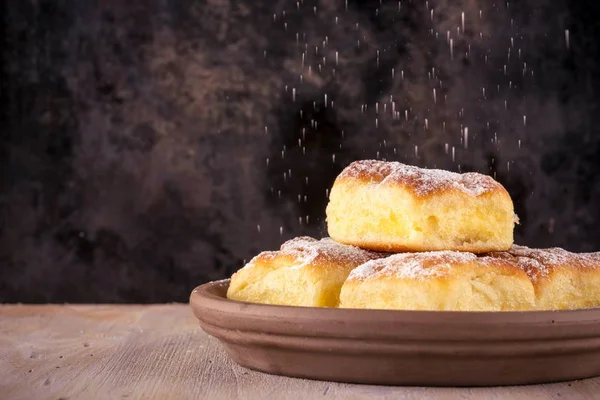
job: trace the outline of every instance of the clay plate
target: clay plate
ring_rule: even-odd
[[[220,340],[230,357],[241,366],[275,375],[354,383],[432,386],[489,386],[545,383],[579,379],[600,375],[600,309],[532,312],[446,312],[337,309],[280,306],[246,303],[225,299],[229,280],[202,284],[191,293],[190,304],[204,331]]]

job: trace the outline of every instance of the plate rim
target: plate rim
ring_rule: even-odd
[[[204,283],[195,288],[190,295],[190,306],[204,332],[216,338],[233,361],[243,367],[276,375],[350,383],[421,386],[501,386],[557,382],[600,376],[600,309],[511,312],[463,312],[347,309],[283,306],[243,302],[226,299],[229,279]],[[512,322],[504,325],[497,321]]]
[[[275,334],[289,334],[297,330],[299,334],[317,337],[349,337],[348,334],[340,334],[341,325],[359,331],[349,335],[358,338],[364,337],[372,326],[379,326],[388,332],[385,336],[395,337],[405,331],[408,336],[417,328],[424,330],[448,328],[454,331],[456,341],[463,337],[470,337],[473,341],[473,331],[492,332],[488,340],[496,340],[500,337],[507,337],[516,340],[544,340],[600,338],[600,308],[568,310],[520,311],[489,312],[485,311],[429,311],[407,310],[382,310],[293,306],[254,303],[231,300],[215,292],[225,292],[231,279],[223,279],[202,284],[193,289],[190,295],[190,306],[201,324],[220,328],[248,331],[259,331]],[[478,341],[486,341],[486,338],[474,338]],[[491,328],[497,328],[497,336]],[[427,332],[423,338],[430,336]],[[527,333],[533,329],[535,333]],[[439,334],[432,335],[439,338]]]

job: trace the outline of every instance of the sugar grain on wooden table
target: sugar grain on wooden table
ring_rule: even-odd
[[[144,306],[114,305],[42,305],[0,305],[0,400],[83,399],[308,399],[317,398],[340,399],[425,399],[597,399],[600,394],[600,378],[558,384],[500,388],[480,388],[472,389],[393,387],[345,384],[273,376],[244,369],[230,361],[217,340],[201,331],[188,306],[183,304]]]

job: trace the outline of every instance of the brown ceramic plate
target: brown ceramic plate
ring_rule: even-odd
[[[564,311],[518,312],[446,312],[337,309],[264,305],[228,300],[225,295],[230,280],[202,284],[191,293],[190,304],[204,331],[220,340],[230,357],[241,366],[268,373],[293,377],[356,383],[430,386],[488,386],[544,383],[579,379],[600,375],[600,309]]]

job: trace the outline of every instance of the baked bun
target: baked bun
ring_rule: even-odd
[[[514,244],[508,252],[489,253],[491,257],[499,258],[516,264],[527,273],[533,283],[536,295],[536,310],[557,310],[580,309],[600,306],[600,253],[572,253],[560,248],[534,249]]]
[[[340,308],[457,311],[495,311],[532,310],[535,306],[535,294],[533,285],[526,272],[514,263],[499,258],[487,257],[479,257],[471,253],[442,251],[438,252],[407,253],[398,254],[368,262],[353,270],[341,289]]]
[[[339,242],[374,250],[391,252],[452,250],[479,253],[494,251],[508,250],[513,242],[513,233],[516,217],[511,197],[502,185],[489,176],[477,173],[460,174],[436,169],[424,169],[399,163],[370,160],[351,162],[334,181],[326,211],[329,236]]]
[[[279,251],[266,251],[259,254],[232,276],[227,293],[227,298],[240,301],[269,304],[301,306],[338,307],[340,288],[353,268],[382,255],[352,246],[337,243],[328,238],[318,240],[308,237],[299,237],[283,243]]]

